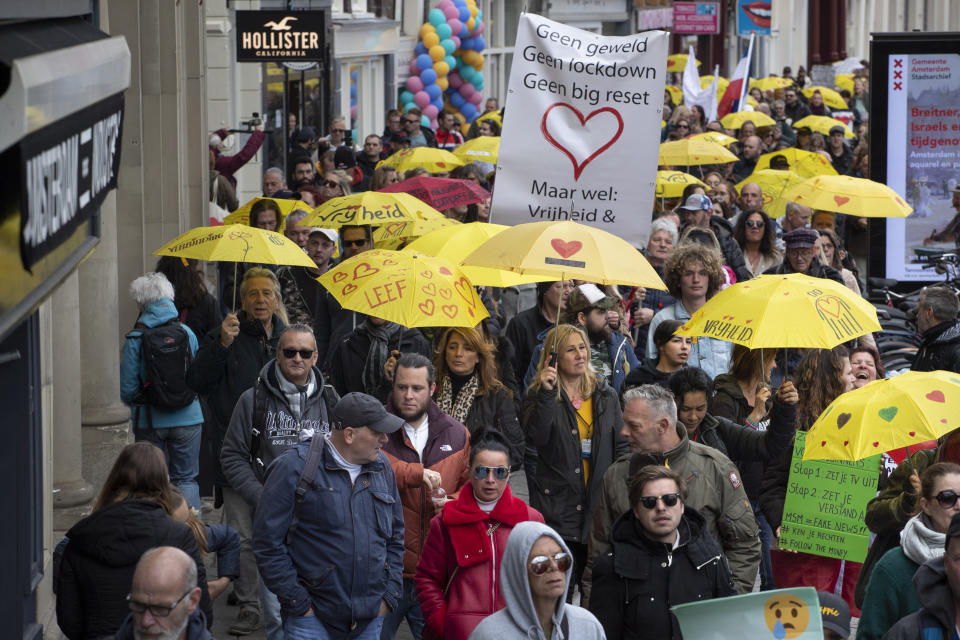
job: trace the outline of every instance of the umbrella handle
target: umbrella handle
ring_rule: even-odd
[[[237,279],[237,262],[234,262],[233,292],[233,298],[232,303],[231,312],[236,312],[236,301]]]

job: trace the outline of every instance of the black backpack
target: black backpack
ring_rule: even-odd
[[[171,410],[181,409],[190,405],[196,397],[196,393],[186,385],[186,373],[193,359],[188,333],[176,319],[155,327],[149,327],[137,322],[134,331],[128,334],[126,338],[139,337],[141,342],[141,356],[146,376],[140,379],[140,391],[134,401],[136,406],[147,406],[148,412],[152,408]],[[152,429],[152,415],[150,419]]]

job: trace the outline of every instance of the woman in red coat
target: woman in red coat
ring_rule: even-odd
[[[500,564],[510,531],[516,523],[533,520],[544,523],[543,516],[518,498],[513,497],[507,483],[510,472],[510,443],[500,432],[484,431],[473,441],[470,458],[470,483],[461,490],[459,498],[446,503],[440,516],[432,520],[415,576],[415,586],[426,624],[423,634],[424,639],[466,640],[482,619],[506,606],[500,588]]]

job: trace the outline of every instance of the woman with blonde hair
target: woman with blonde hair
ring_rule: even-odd
[[[589,339],[582,328],[562,323],[546,335],[535,376],[527,392],[524,404],[523,425],[528,444],[537,448],[536,475],[530,481],[531,505],[545,516],[547,523],[556,530],[570,548],[574,557],[573,579],[568,592],[568,601],[572,596],[573,585],[579,583],[585,566],[591,515],[600,495],[604,473],[614,460],[630,450],[619,434],[622,423],[622,414],[616,391],[592,368]]]

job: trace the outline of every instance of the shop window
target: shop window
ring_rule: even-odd
[[[386,103],[383,57],[377,57],[341,60],[339,66],[341,92],[335,104],[335,113],[345,115],[355,145],[367,135],[381,132],[384,126]]]

